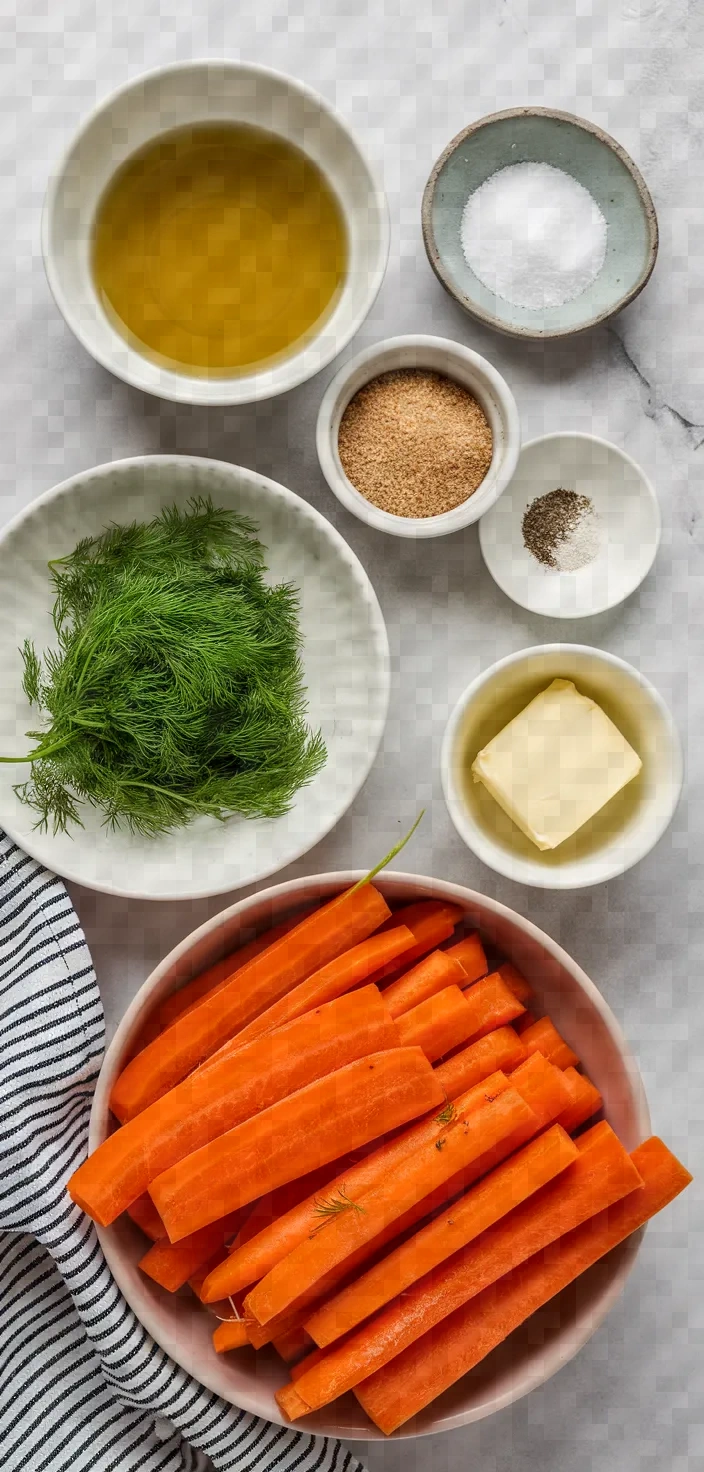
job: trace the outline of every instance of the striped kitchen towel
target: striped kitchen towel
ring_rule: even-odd
[[[4,1472],[129,1472],[205,1472],[206,1467],[256,1472],[364,1472],[358,1460],[338,1442],[273,1425],[223,1402],[186,1374],[151,1339],[123,1299],[107,1268],[93,1225],[68,1198],[64,1183],[85,1155],[91,1099],[104,1048],[104,1024],[99,991],[86,943],[64,886],[0,834],[0,1465]]]

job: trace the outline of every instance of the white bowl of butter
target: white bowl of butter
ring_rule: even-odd
[[[675,811],[683,780],[682,746],[672,717],[660,694],[638,671],[615,656],[588,646],[556,644],[523,650],[493,665],[470,685],[459,701],[446,727],[441,760],[444,794],[453,823],[470,849],[492,869],[516,881],[541,888],[579,888],[606,881],[627,870],[647,854],[663,834]]]

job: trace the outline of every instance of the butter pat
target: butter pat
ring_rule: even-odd
[[[571,681],[557,678],[477,754],[471,769],[475,782],[482,782],[495,800],[519,828],[541,850],[555,849],[577,831],[641,771],[642,761],[609,718],[592,699],[579,693]]]

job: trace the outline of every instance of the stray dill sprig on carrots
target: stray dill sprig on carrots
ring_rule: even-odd
[[[314,1236],[331,1220],[346,1212],[351,1211],[361,1214],[365,1214],[364,1206],[350,1198],[347,1194],[345,1189],[342,1185],[336,1193],[328,1199],[322,1198],[316,1198],[314,1208],[314,1214],[322,1219],[310,1235]]]
[[[59,647],[40,656],[28,640],[23,647],[25,693],[47,721],[44,729],[27,733],[37,744],[29,754],[0,760],[32,762],[32,777],[15,791],[40,814],[37,826],[63,832],[80,821],[81,802],[102,810],[107,827],[123,826],[142,835],[155,835],[186,825],[198,816],[278,817],[288,809],[297,790],[316,775],[327,757],[322,736],[308,729],[300,655],[297,592],[289,583],[269,587],[264,579],[264,552],[250,520],[195,497],[184,511],[169,506],[150,522],[111,527],[96,538],[83,539],[69,556],[50,563],[55,599],[52,613]]]

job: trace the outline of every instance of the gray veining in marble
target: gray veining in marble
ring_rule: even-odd
[[[0,9],[0,365],[0,515],[4,521],[39,493],[79,468],[132,453],[168,450],[209,454],[256,467],[310,500],[341,529],[370,572],[388,622],[393,662],[392,707],[382,752],[364,790],[336,832],[290,872],[302,873],[371,862],[425,803],[427,818],[404,862],[406,867],[468,883],[529,914],[575,955],[607,996],[639,1058],[657,1130],[703,1178],[704,766],[704,496],[704,7],[695,0],[428,0],[265,0],[241,8],[218,0],[123,0],[115,6],[73,0],[51,7],[38,0],[4,0]],[[281,400],[253,408],[205,411],[159,403],[125,387],[92,363],[72,338],[48,295],[40,257],[39,222],[47,171],[85,112],[116,85],[155,64],[222,53],[295,72],[331,100],[355,128],[385,180],[394,228],[388,274],[376,307],[347,355],[382,337],[412,329],[453,336],[488,356],[510,380],[527,437],[572,427],[613,438],[649,469],[662,502],[665,535],[655,571],[625,607],[573,626],[528,615],[508,602],[483,571],[475,529],[429,545],[386,540],[347,515],[327,490],[317,467],[313,433],[317,405],[333,369]],[[534,892],[498,879],[464,849],[447,819],[438,778],[438,751],[445,719],[465,683],[497,657],[530,644],[560,638],[601,645],[639,665],[672,703],[688,748],[688,789],[673,826],[655,853],[625,877],[578,895]],[[420,194],[433,161],[453,134],[484,113],[524,103],[556,106],[590,117],[624,143],[646,176],[660,216],[661,255],[649,288],[620,319],[580,340],[546,347],[509,341],[475,325],[446,297],[426,262],[420,234]],[[704,1311],[701,1188],[696,1185],[649,1232],[624,1298],[577,1360],[521,1404],[473,1428],[425,1441],[369,1448],[371,1472],[455,1472],[480,1465],[488,1472],[686,1472],[704,1464]],[[111,1026],[159,956],[223,902],[173,906],[130,903],[73,890],[91,945]]]

